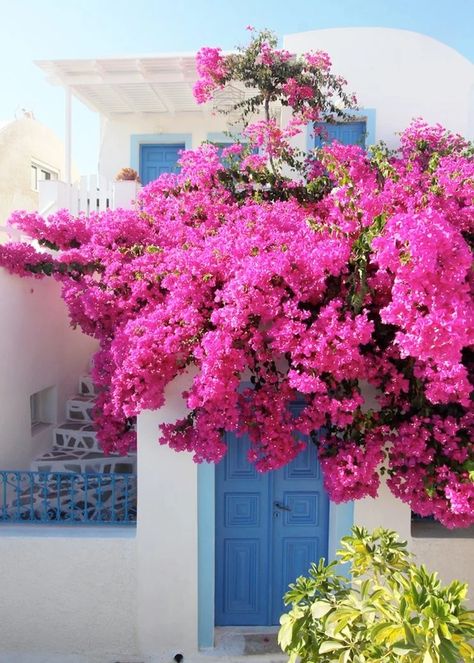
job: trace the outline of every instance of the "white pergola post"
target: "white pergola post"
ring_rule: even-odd
[[[71,170],[72,172],[72,154],[71,156],[72,148],[72,96],[70,88],[66,86],[65,91],[65,179],[66,183],[70,185],[72,182]]]
[[[68,195],[68,209],[70,209],[71,201],[72,170],[72,96],[70,87],[66,86],[65,89],[65,180],[67,185]]]

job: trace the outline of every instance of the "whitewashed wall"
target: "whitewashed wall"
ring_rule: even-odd
[[[65,305],[61,298],[59,285],[51,279],[20,278],[9,274],[2,268],[0,272],[0,469],[28,469],[32,459],[51,447],[53,425],[65,420],[65,401],[78,391],[78,378],[88,372],[90,358],[96,347],[96,342],[70,327]],[[30,395],[51,386],[53,390],[51,405],[52,425],[44,428],[32,435],[30,409]]]
[[[474,138],[474,65],[452,48],[428,36],[409,31],[383,28],[339,28],[303,32],[284,36],[283,45],[295,54],[320,49],[328,52],[333,62],[333,70],[347,79],[349,89],[356,93],[361,108],[376,108],[376,139],[385,141],[391,146],[397,143],[396,133],[404,129],[413,118],[421,116],[430,123],[438,123],[469,138]]]
[[[228,129],[224,116],[201,111],[198,106],[196,112],[143,116],[145,115],[128,115],[122,119],[112,120],[102,119],[101,128],[101,143],[99,157],[99,173],[108,180],[112,181],[122,167],[132,166],[131,153],[131,135],[177,134],[192,134],[192,148],[198,147],[203,141],[207,140],[209,132],[222,132]]]
[[[430,571],[438,571],[442,582],[449,582],[455,579],[468,583],[470,588],[469,597],[470,603],[474,605],[474,538],[425,537],[412,537],[410,524],[411,518],[410,508],[392,495],[384,484],[377,499],[368,498],[355,502],[354,509],[354,523],[372,530],[378,527],[383,527],[396,530],[402,539],[407,540],[409,549],[416,555],[416,563],[425,564]]]
[[[121,528],[99,529],[28,526],[3,526],[0,538],[0,663],[103,663],[117,661],[143,661],[137,654],[136,633],[136,556],[134,531]],[[153,609],[160,609],[158,601]]]

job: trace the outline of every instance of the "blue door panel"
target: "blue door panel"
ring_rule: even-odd
[[[268,565],[268,545],[265,519],[261,516],[269,509],[268,496],[268,475],[259,474],[247,460],[248,442],[247,438],[238,438],[232,434],[227,434],[228,451],[216,474],[216,523],[218,523],[218,534],[216,538],[216,586],[220,588],[216,593],[216,607],[217,623],[221,625],[257,625],[265,623],[267,606],[266,593],[268,589],[265,577],[265,570]]]
[[[290,464],[276,471],[260,475],[246,459],[250,440],[227,433],[228,451],[224,459],[216,468],[216,625],[277,625],[284,608],[282,598],[288,587],[299,575],[306,574],[311,563],[327,555],[329,502],[323,487],[315,446],[310,445]]]
[[[175,172],[179,172],[178,160],[180,151],[186,148],[184,144],[142,144],[140,147],[140,176],[141,182],[145,185],[154,180],[164,173]]]
[[[271,624],[279,624],[279,618],[285,609],[282,598],[291,583],[299,576],[307,573],[311,563],[317,561],[323,556],[327,558],[328,525],[329,515],[329,502],[323,487],[322,477],[315,447],[310,444],[297,457],[294,461],[275,473],[273,489],[273,550],[272,585],[274,592],[271,604]],[[275,507],[276,502],[283,508]]]
[[[323,145],[328,144],[336,140],[341,143],[347,145],[355,144],[365,148],[366,125],[365,121],[333,123],[319,123],[315,126],[322,129],[321,135],[315,135],[315,147],[320,147]]]

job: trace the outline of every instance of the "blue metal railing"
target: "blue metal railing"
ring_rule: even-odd
[[[136,525],[137,489],[137,478],[134,474],[50,472],[16,471],[2,470],[0,474],[0,522],[15,523],[38,523],[80,525],[86,524],[129,525]]]

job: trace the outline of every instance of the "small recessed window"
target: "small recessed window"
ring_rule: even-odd
[[[38,191],[39,187],[39,182],[47,180],[57,180],[59,176],[59,172],[53,168],[51,168],[48,166],[34,161],[31,165],[31,187],[34,191]]]
[[[474,526],[462,528],[449,529],[445,527],[432,516],[424,517],[418,515],[412,512],[411,519],[411,537],[416,538],[467,538],[471,539],[474,538]]]
[[[30,397],[30,407],[31,429],[33,435],[46,427],[48,427],[54,422],[56,393],[55,387],[50,387],[34,393]]]

